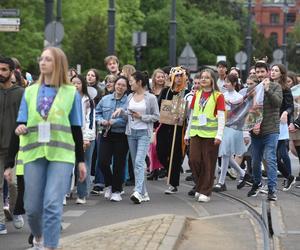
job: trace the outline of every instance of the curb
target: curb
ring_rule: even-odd
[[[166,250],[175,249],[176,246],[180,239],[180,237],[182,234],[185,228],[186,224],[186,217],[184,216],[175,216],[175,217],[167,232],[158,249],[159,250]]]
[[[68,244],[78,240],[87,238],[91,239],[92,236],[101,233],[105,233],[112,230],[117,230],[120,228],[129,227],[132,225],[153,219],[158,219],[168,217],[173,217],[173,219],[168,230],[165,235],[157,249],[162,250],[166,250],[175,249],[176,245],[179,241],[185,227],[186,223],[186,217],[182,216],[177,216],[173,214],[159,214],[159,215],[143,217],[134,219],[113,224],[92,229],[79,233],[71,235],[61,238],[60,243],[63,249],[68,249]]]

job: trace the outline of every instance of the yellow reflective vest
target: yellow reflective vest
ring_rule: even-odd
[[[71,163],[75,163],[75,145],[72,134],[69,120],[69,116],[75,98],[76,90],[74,86],[64,84],[60,86],[53,102],[46,121],[50,123],[50,141],[45,143],[38,141],[38,124],[45,122],[45,121],[37,111],[37,97],[40,84],[35,84],[25,89],[25,98],[28,108],[28,118],[27,123],[28,133],[24,135],[20,136],[20,150],[23,152],[22,155],[23,164],[34,161],[39,158],[45,158],[49,161],[55,161]]]
[[[218,97],[221,93],[217,91],[213,91],[209,97],[204,107],[201,107],[199,103],[202,94],[202,90],[200,90],[196,92],[196,97],[194,105],[193,116],[190,118],[192,119],[190,131],[190,137],[199,136],[199,137],[208,138],[213,138],[217,135],[218,123],[217,117],[214,115],[216,104],[217,99]],[[205,115],[206,119],[206,123],[207,124],[203,125],[200,123],[200,117],[201,115]]]

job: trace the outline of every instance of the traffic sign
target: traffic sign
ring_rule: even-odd
[[[278,60],[281,61],[282,57],[283,59],[284,54],[282,49],[277,49],[273,51],[273,56],[274,60]]]
[[[236,53],[235,56],[235,62],[239,64],[243,64],[247,62],[248,57],[246,53],[244,51],[240,51]]]
[[[62,24],[62,23],[54,21],[53,21],[46,26],[45,31],[45,37],[48,42],[52,45],[55,46],[59,44],[62,40],[64,36],[64,28]]]
[[[178,59],[178,65],[182,65],[186,67],[191,71],[197,71],[198,69],[198,60],[192,48],[189,43],[186,43],[186,45],[183,50],[179,58]]]
[[[20,18],[0,18],[0,25],[20,25]]]
[[[17,25],[1,25],[0,23],[0,32],[17,32],[19,31],[19,27],[21,26]]]
[[[0,16],[3,17],[12,17],[19,16],[20,14],[20,10],[18,9],[0,9]]]

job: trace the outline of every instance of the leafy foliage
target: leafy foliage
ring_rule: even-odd
[[[215,64],[216,55],[226,55],[231,65],[234,64],[234,54],[244,48],[246,28],[247,11],[241,0],[200,0],[177,0],[176,5],[177,37],[176,35],[177,46],[176,57],[178,57],[188,41],[192,47],[200,64]],[[151,71],[155,68],[168,65],[169,53],[169,32],[171,4],[171,0],[115,0],[116,17],[115,36],[115,51],[120,60],[121,64],[135,64],[134,51],[132,44],[132,35],[134,31],[146,31],[148,36],[147,47],[142,49],[142,68]],[[108,36],[107,20],[108,10],[108,0],[74,0],[70,1],[62,1],[62,20],[65,30],[65,34],[62,46],[68,57],[71,65],[81,64],[84,71],[92,67],[105,71],[103,60],[107,54]],[[44,40],[44,0],[10,0],[0,2],[0,8],[19,8],[21,13],[21,28],[19,33],[8,33],[0,32],[0,53],[18,58],[25,69],[32,72],[38,72],[36,60],[43,48]],[[258,31],[257,27],[253,23],[253,55],[257,57],[267,56],[271,58],[274,45],[270,39],[266,39]],[[300,39],[300,24],[289,37],[288,57],[290,69],[296,70],[300,59],[298,55],[294,56],[297,50],[296,44]]]

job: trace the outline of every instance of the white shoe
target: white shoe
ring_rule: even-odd
[[[86,204],[86,197],[80,198],[78,197],[76,200],[76,204]]]
[[[67,205],[66,196],[65,196],[63,201],[63,205],[66,206]]]
[[[24,221],[22,215],[14,215],[13,218],[13,224],[16,229],[20,229],[23,228],[24,224]]]
[[[142,202],[146,202],[150,201],[150,198],[148,192],[147,192],[143,195],[142,196]]]
[[[107,187],[104,194],[104,198],[106,199],[110,199],[112,194],[112,187],[110,186],[108,187]]]
[[[37,242],[35,238],[33,238],[33,247],[26,250],[44,250],[43,241],[42,240],[38,242]]]
[[[125,195],[125,191],[123,189],[120,194],[121,195]]]
[[[198,202],[209,202],[210,201],[210,197],[202,194],[200,194],[198,198]]]
[[[200,194],[201,193],[195,192],[195,199],[197,200],[199,198]]]
[[[118,202],[122,200],[122,198],[120,192],[115,192],[113,193],[112,194],[110,200],[111,201],[113,201]]]
[[[137,191],[133,191],[135,192],[131,195],[130,199],[136,204],[140,204],[142,201],[142,197]]]

